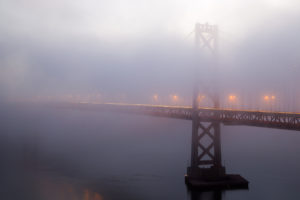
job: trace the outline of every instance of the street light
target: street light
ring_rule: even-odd
[[[197,97],[198,107],[200,103],[205,97],[204,95],[200,95],[200,93]]]
[[[232,94],[228,96],[228,100],[230,105],[231,105],[231,109],[233,109],[233,105],[236,104],[237,98],[237,96],[236,95],[232,95]]]
[[[273,95],[271,97],[272,102],[271,103],[271,112],[273,110],[275,102],[276,97]]]
[[[170,98],[171,96],[171,100],[173,104],[174,104],[178,103],[179,97],[178,95],[171,95]]]
[[[265,94],[264,99],[267,103],[268,102],[270,98],[267,94],[266,96]]]
[[[234,95],[229,95],[229,97],[228,98],[230,102],[232,102],[236,100],[236,96]]]
[[[173,95],[173,99],[174,101],[178,101],[178,96],[177,95]]]
[[[276,98],[276,96],[274,95],[265,95],[263,98],[265,102],[266,102],[268,107],[266,108],[270,107],[269,108],[272,112],[273,108],[273,105]]]
[[[156,104],[158,101],[158,96],[159,95],[155,94],[153,96],[153,100]]]

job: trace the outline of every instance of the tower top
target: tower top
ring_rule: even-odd
[[[203,33],[209,33],[214,34],[212,33],[217,33],[218,30],[218,26],[216,25],[210,25],[207,23],[203,24],[197,23],[196,22],[195,29]]]

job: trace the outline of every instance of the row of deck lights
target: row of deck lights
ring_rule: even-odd
[[[268,96],[270,95],[266,95],[262,98],[266,101],[273,100],[275,100],[276,97],[274,95]],[[235,95],[229,95],[228,98],[229,101],[235,101],[237,100],[237,96]],[[197,97],[198,101],[202,100],[206,97],[204,95],[200,95]],[[159,99],[158,95],[156,93],[154,96],[153,94],[153,99],[156,101],[160,100]],[[171,95],[171,96],[173,100],[177,100],[179,99],[178,95]]]
[[[167,99],[165,97],[161,97],[157,94],[152,95],[152,102],[156,104],[160,104],[164,102],[168,104],[167,102],[174,104],[177,104],[185,102],[186,103],[188,102],[187,99],[181,98],[176,94],[169,95]],[[98,102],[102,102],[103,100],[102,95],[98,94],[93,94],[95,95],[89,95],[85,96],[79,95],[65,95],[62,99],[69,101],[77,101]],[[232,106],[230,107],[236,106],[241,103],[240,100],[237,95],[233,94],[229,94],[226,98],[227,106]],[[265,95],[263,96],[262,97],[262,102],[265,102],[267,106],[268,105],[272,106],[275,103],[276,97],[275,95]],[[210,99],[203,95],[198,95],[197,100],[200,104],[201,101],[201,103],[205,102],[205,99]],[[51,98],[49,97],[45,98],[39,97],[36,99],[44,100],[48,100],[55,99],[55,97]],[[127,99],[125,97],[119,98],[119,100],[126,101],[125,99]]]
[[[274,102],[276,98],[274,95],[265,95],[264,94],[263,99],[266,103]],[[229,95],[228,96],[228,101],[231,103],[236,103],[238,99],[236,95],[231,94]],[[179,100],[179,96],[177,95],[171,95],[171,98],[173,102],[177,102]],[[199,102],[200,102],[205,99],[205,96],[203,95],[198,95],[197,100]],[[153,97],[154,102],[158,102],[159,100],[159,96],[156,94],[154,94]]]

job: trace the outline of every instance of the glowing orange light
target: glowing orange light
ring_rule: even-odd
[[[268,101],[270,99],[269,96],[265,95],[264,98],[265,101]]]
[[[173,95],[173,97],[172,97],[174,101],[177,101],[178,100],[178,96],[177,95]]]
[[[90,196],[90,194],[89,190],[85,189],[84,192],[84,200],[88,200]]]
[[[155,101],[159,100],[158,99],[158,95],[157,94],[153,95],[154,102]]]
[[[272,101],[273,100],[276,98],[273,94],[271,97]]]
[[[100,194],[96,193],[95,192],[94,199],[95,200],[102,200],[103,199]]]
[[[231,101],[235,101],[236,100],[236,96],[234,95],[229,95],[228,99]]]
[[[198,102],[202,101],[205,97],[204,95],[198,95],[197,100]]]

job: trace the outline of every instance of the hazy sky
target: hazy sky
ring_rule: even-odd
[[[191,125],[189,121],[182,122],[165,119],[102,113],[95,113],[76,111],[47,111],[43,109],[30,107],[24,110],[15,105],[11,107],[4,103],[7,100],[22,100],[39,96],[49,96],[101,94],[105,102],[150,103],[154,94],[164,99],[163,104],[169,103],[170,95],[175,95],[191,104],[195,59],[199,62],[200,92],[207,96],[205,88],[212,89],[210,83],[218,78],[221,106],[225,104],[229,94],[235,94],[242,109],[256,109],[260,107],[264,95],[276,95],[274,110],[300,112],[300,38],[300,0],[88,0],[0,0],[0,125],[1,158],[7,156],[0,172],[20,157],[27,154],[26,143],[23,136],[28,136],[28,146],[35,142],[34,148],[41,148],[37,155],[48,160],[47,153],[58,157],[51,161],[50,170],[57,165],[60,170],[59,160],[72,163],[71,174],[78,168],[90,175],[109,174],[110,179],[103,179],[106,184],[110,180],[116,183],[118,188],[120,184],[125,184],[124,188],[131,187],[129,179],[138,184],[133,194],[149,192],[151,199],[157,194],[152,192],[156,187],[169,195],[184,194],[182,177],[175,177],[176,173],[183,175],[186,166],[185,162],[189,157]],[[256,191],[260,196],[280,198],[285,195],[293,196],[299,182],[296,177],[299,153],[299,137],[292,133],[287,137],[281,130],[273,134],[272,130],[254,128],[226,127],[222,135],[224,155],[229,170],[236,172],[245,171],[245,175],[258,184],[250,190],[250,199]],[[219,26],[219,64],[218,71],[212,71],[199,57],[195,58],[194,37],[193,30],[196,22],[215,24]],[[12,168],[2,176],[0,182],[6,186],[13,182],[22,184],[23,177]],[[161,188],[164,178],[181,187],[174,194],[174,184]],[[139,180],[146,171],[146,186]],[[266,177],[275,183],[266,185]],[[282,170],[287,164],[291,165],[288,170]],[[141,174],[137,180],[132,174]],[[8,179],[13,174],[17,179]],[[154,178],[162,173],[159,179]],[[14,186],[12,191],[17,194]],[[87,178],[80,182],[87,182]]]
[[[93,37],[104,40],[122,40],[130,38],[136,40],[147,37],[158,37],[163,34],[177,35],[181,36],[186,35],[192,30],[195,22],[207,22],[220,25],[221,29],[230,34],[245,34],[249,32],[253,32],[261,26],[270,23],[276,23],[278,17],[285,18],[295,16],[299,10],[300,2],[296,0],[256,0],[250,1],[228,0],[201,1],[165,0],[154,0],[150,1],[142,0],[89,0],[85,1],[75,0],[55,0],[51,1],[33,0],[15,0],[5,1],[1,0],[1,31],[5,34],[46,39],[52,39],[76,37]]]
[[[193,27],[196,22],[216,24],[220,27],[220,70],[221,78],[228,91],[241,91],[246,89],[250,92],[257,92],[258,87],[263,92],[285,91],[293,86],[299,72],[299,58],[300,46],[298,36],[300,32],[299,20],[300,2],[296,0],[258,0],[246,1],[230,0],[198,1],[170,0],[154,0],[150,1],[140,0],[88,0],[84,1],[74,0],[55,0],[51,1],[39,0],[0,0],[0,88],[2,96],[27,95],[58,93],[77,93],[98,91],[112,94],[129,94],[142,97],[154,93],[175,93],[186,95],[191,94],[192,74],[190,68],[192,64],[193,48]]]

